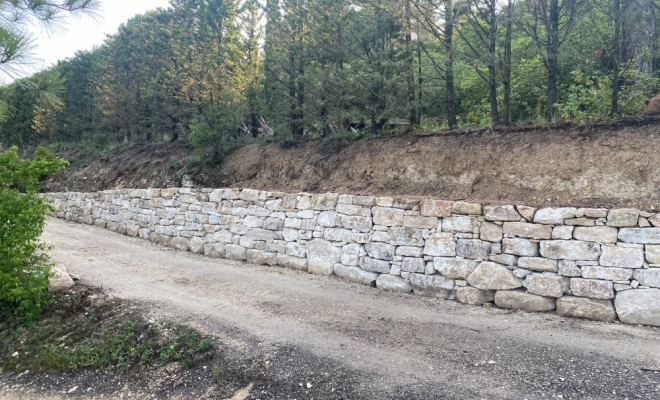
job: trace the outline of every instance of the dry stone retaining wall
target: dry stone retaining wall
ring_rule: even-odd
[[[392,291],[407,292],[478,305],[493,302],[500,307],[542,312],[555,310],[559,315],[597,320],[660,326],[660,215],[632,209],[554,208],[537,209],[520,205],[490,205],[429,199],[298,193],[293,194],[245,189],[205,189],[172,188],[158,189],[112,190],[94,193],[54,193],[44,195],[53,199],[57,216],[70,221],[91,224],[124,234],[210,257],[242,260],[257,264],[276,265],[323,275],[334,274],[343,279]]]

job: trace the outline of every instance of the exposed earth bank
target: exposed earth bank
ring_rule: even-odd
[[[519,128],[438,134],[367,138],[351,143],[290,142],[247,145],[230,155],[220,167],[197,169],[187,166],[186,157],[191,151],[176,143],[133,147],[108,153],[86,165],[75,165],[48,183],[51,191],[92,191],[120,187],[134,188],[180,186],[188,179],[198,186],[211,187],[235,186],[271,190],[410,195],[420,195],[451,199],[466,199],[483,202],[514,202],[535,205],[569,205],[621,207],[630,206],[648,210],[660,208],[660,117],[654,116],[583,127]]]

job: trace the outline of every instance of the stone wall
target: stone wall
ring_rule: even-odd
[[[343,279],[392,291],[407,292],[475,305],[494,302],[499,307],[542,312],[555,310],[562,316],[660,326],[660,215],[631,209],[555,208],[538,209],[520,205],[486,205],[421,198],[403,198],[301,193],[292,194],[245,189],[170,189],[113,190],[94,193],[51,193],[57,216],[70,221],[91,224],[117,232],[210,257],[244,260],[252,263],[286,267],[323,275],[335,275]]]

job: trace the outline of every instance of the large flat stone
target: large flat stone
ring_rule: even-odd
[[[357,266],[359,262],[359,257],[360,253],[361,245],[354,243],[353,243],[342,246],[342,255],[340,259],[341,263],[347,266]]]
[[[392,227],[389,229],[390,237],[390,244],[401,246],[415,246],[420,247],[424,245],[424,241],[421,230],[416,228],[396,227]]]
[[[491,262],[481,262],[468,277],[467,280],[470,285],[483,290],[505,290],[517,288],[522,286],[522,281],[513,274],[510,270],[498,264]]]
[[[383,207],[372,207],[373,217],[373,223],[377,225],[390,226],[402,226],[403,223],[404,211],[403,209],[399,209]]]
[[[403,227],[419,228],[428,229],[436,229],[438,224],[438,217],[412,216],[404,216],[403,223]]]
[[[503,233],[523,238],[534,239],[552,239],[552,227],[547,225],[543,225],[519,222],[505,222],[503,225]]]
[[[341,216],[340,221],[343,228],[356,230],[360,232],[370,232],[373,224],[371,217],[353,216]],[[319,220],[320,222],[320,215]]]
[[[518,221],[522,218],[513,205],[487,205],[483,207],[484,216],[486,220],[491,221]]]
[[[434,233],[426,240],[424,250],[424,255],[435,256],[443,256],[445,257],[456,256],[456,244],[454,241],[454,235],[450,233]]]
[[[521,310],[533,312],[541,312],[550,311],[555,309],[555,299],[531,294],[516,290],[500,290],[495,293],[494,299],[495,303],[498,307],[509,309]]]
[[[415,294],[443,299],[449,299],[453,294],[455,281],[440,275],[427,275],[415,273],[410,275],[409,280],[413,288]]]
[[[515,238],[504,238],[502,244],[502,251],[506,254],[510,254],[520,256],[535,257],[539,255],[539,243],[533,242],[529,239]]]
[[[651,268],[649,269],[638,269],[634,270],[634,279],[638,281],[642,285],[656,288],[660,288],[660,268]]]
[[[596,279],[616,281],[623,281],[631,279],[633,274],[633,269],[610,267],[588,266],[581,266],[581,277],[588,279]]]
[[[613,282],[609,281],[578,278],[570,278],[570,288],[574,296],[585,297],[596,299],[601,299],[605,300],[613,298],[614,296]]]
[[[335,206],[336,206],[339,195],[335,193],[326,193],[322,194],[313,194],[311,198],[311,208],[315,210],[334,210]]]
[[[270,265],[272,266],[277,265],[277,259],[278,253],[271,252],[267,252],[262,250],[252,249],[247,250],[247,261],[254,264],[259,265]]]
[[[548,259],[540,257],[520,257],[518,260],[518,267],[535,271],[544,272],[557,272],[558,268],[558,261],[556,260]]]
[[[480,239],[483,240],[493,242],[501,242],[503,237],[503,230],[502,226],[487,222],[482,222],[480,225]]]
[[[433,263],[435,270],[439,273],[451,279],[459,279],[466,280],[468,276],[472,273],[478,264],[476,261],[465,260],[461,260],[453,258],[434,257]]]
[[[464,216],[457,216],[455,217],[450,217],[442,219],[442,232],[463,232],[470,233],[475,232],[479,225],[478,219],[474,217]]]
[[[386,274],[382,274],[378,276],[376,281],[376,285],[379,289],[383,289],[388,291],[408,293],[412,292],[413,290],[412,286],[409,282],[398,276],[390,275]]]
[[[550,273],[546,273],[540,274],[534,273],[527,276],[522,285],[527,288],[528,292],[534,294],[549,297],[560,298],[569,288],[569,278]]]
[[[619,230],[618,238],[622,241],[630,243],[647,244],[660,244],[660,228],[623,228]]]
[[[482,215],[482,205],[478,203],[471,203],[462,201],[458,201],[453,204],[451,210],[451,214],[474,215]]]
[[[441,200],[424,199],[419,202],[420,209],[420,213],[422,216],[433,217],[447,217],[451,215],[451,211],[453,203],[454,202]]]
[[[225,246],[226,252],[226,258],[232,260],[247,260],[247,249],[238,245],[229,244]]]
[[[323,239],[314,239],[306,244],[307,249],[308,271],[311,273],[322,275],[331,275],[334,269],[334,265],[339,262],[342,254],[342,249],[332,245],[332,243]]]
[[[660,264],[660,245],[646,245],[645,248],[645,254],[647,262],[651,264]]]
[[[592,227],[576,227],[573,232],[573,237],[577,240],[594,242],[604,244],[612,244],[617,242],[617,229],[613,227],[601,226],[596,226]]]
[[[376,286],[376,281],[379,275],[379,274],[363,270],[357,267],[347,266],[340,264],[336,264],[334,267],[334,273],[339,277],[347,281],[361,284],[374,287]]]
[[[570,240],[551,240],[549,241],[541,241],[540,246],[540,255],[546,258],[569,260],[598,260],[601,253],[600,245],[596,243]]]
[[[609,245],[605,246],[602,246],[602,253],[599,260],[599,264],[602,266],[628,268],[640,268],[643,266],[644,258],[644,253],[642,248],[632,248]]]
[[[560,225],[564,224],[564,220],[568,219],[575,218],[576,213],[577,209],[570,207],[564,207],[560,208],[544,208],[540,209],[535,213],[533,223],[555,225]]]
[[[622,322],[628,324],[638,324],[645,325],[660,326],[660,289],[637,289],[635,290],[628,290],[618,293],[614,303],[617,314]]]
[[[456,296],[457,300],[461,303],[475,305],[481,305],[488,302],[492,302],[494,298],[494,291],[490,290],[482,290],[472,287],[466,286],[468,287],[458,287],[456,290]]]
[[[640,213],[639,210],[633,209],[613,209],[609,211],[607,218],[607,226],[618,227],[634,227],[637,225]]]
[[[308,270],[308,260],[305,258],[301,258],[284,254],[277,254],[277,264],[284,267],[293,269],[297,270],[306,271]]]
[[[483,241],[478,239],[458,239],[456,243],[456,255],[462,257],[472,259],[487,259],[491,251],[491,243],[487,241]]]
[[[616,320],[617,315],[611,301],[609,300],[599,300],[587,298],[568,296],[564,296],[564,297],[557,299],[557,313],[563,317],[582,318],[599,321],[610,322]]]
[[[423,258],[405,257],[401,263],[401,270],[405,272],[418,273],[424,273],[425,271],[426,263]]]
[[[374,259],[369,257],[360,257],[360,267],[367,271],[379,273],[386,274],[390,273],[391,267],[389,262],[387,261]]]
[[[372,243],[367,243],[364,247],[368,255],[373,258],[383,260],[392,261],[395,251],[395,246],[389,244],[378,242],[374,242]]]

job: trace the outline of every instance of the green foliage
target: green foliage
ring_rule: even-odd
[[[50,272],[47,256],[44,252],[45,248],[39,239],[46,221],[46,215],[52,208],[46,200],[38,196],[37,189],[41,179],[65,167],[68,163],[62,159],[54,157],[44,148],[38,147],[33,159],[19,159],[18,148],[13,147],[8,150],[0,153],[0,313],[7,317],[15,317],[26,320],[37,320],[48,303],[48,277]]]

